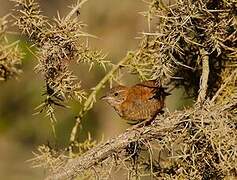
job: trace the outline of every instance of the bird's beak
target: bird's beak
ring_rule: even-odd
[[[100,97],[100,100],[107,100],[109,98],[107,96],[104,96]]]
[[[104,101],[108,102],[112,100],[113,100],[113,98],[109,96],[102,96],[100,99]]]

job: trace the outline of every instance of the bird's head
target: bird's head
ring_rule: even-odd
[[[109,104],[114,107],[116,107],[122,104],[126,99],[128,91],[128,88],[124,86],[120,85],[115,87],[114,87],[107,92],[101,99],[106,101]]]

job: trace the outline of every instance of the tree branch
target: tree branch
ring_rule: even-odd
[[[179,146],[190,148],[183,152],[183,157],[189,157],[191,153],[197,164],[198,156],[205,154],[207,150],[205,147],[210,143],[213,143],[213,149],[209,149],[210,152],[221,151],[226,154],[225,148],[229,147],[233,148],[230,151],[234,150],[234,146],[235,142],[231,140],[236,131],[231,125],[234,121],[231,117],[231,109],[236,108],[237,101],[234,102],[220,105],[206,103],[203,108],[196,106],[192,108],[165,114],[157,117],[150,126],[134,126],[126,130],[125,132],[118,136],[101,143],[86,152],[80,156],[70,160],[64,165],[59,168],[46,178],[46,180],[58,180],[72,178],[82,175],[87,171],[96,167],[101,163],[101,164],[110,158],[112,158],[114,154],[123,154],[122,151],[126,149],[131,142],[155,142],[162,146],[162,144],[172,151]],[[226,147],[223,146],[220,151],[219,146],[223,141],[223,139],[217,140],[219,132],[225,132],[224,138],[226,138],[227,143]],[[193,149],[199,141],[206,143],[199,150],[194,152]],[[237,154],[233,153],[231,158],[234,160]],[[223,160],[224,165],[230,162]],[[178,160],[178,156],[173,158]],[[180,144],[181,141],[185,144]],[[224,126],[226,129],[222,130]],[[210,137],[207,140],[206,137]]]
[[[174,129],[175,124],[172,125],[167,127],[163,126],[161,127],[157,125],[152,125],[144,127],[144,126],[136,128],[137,127],[133,127],[129,129],[124,133],[118,136],[100,144],[94,148],[88,151],[84,154],[83,155],[72,160],[68,162],[65,166],[61,168],[55,173],[46,178],[49,180],[72,178],[83,172],[85,170],[91,168],[99,162],[101,162],[106,159],[110,157],[115,153],[120,151],[126,147],[129,143],[138,141],[142,139],[148,140],[160,138],[166,135],[164,132],[168,132]],[[170,117],[169,117],[164,120],[168,121]]]

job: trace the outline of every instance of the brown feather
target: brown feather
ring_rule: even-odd
[[[121,86],[112,88],[107,94],[107,102],[112,106],[113,106],[118,113],[121,117],[127,120],[135,121],[139,121],[153,118],[160,112],[161,112],[164,106],[164,101],[167,94],[165,93],[165,89],[160,86],[159,82],[154,80],[149,80],[151,81],[146,81],[135,85],[131,87],[127,87]],[[118,92],[118,96],[114,96],[114,95],[117,91]]]

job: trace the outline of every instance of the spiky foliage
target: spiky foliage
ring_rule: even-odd
[[[75,159],[68,162],[65,166],[60,168],[51,175],[48,179],[62,179],[80,176],[89,171],[97,173],[93,175],[102,178],[107,174],[107,180],[116,177],[116,173],[121,172],[127,173],[129,179],[136,177],[152,177],[160,179],[215,179],[232,178],[236,177],[237,171],[237,155],[236,150],[237,146],[236,141],[237,137],[236,126],[237,118],[236,109],[237,101],[229,103],[224,103],[217,106],[208,102],[201,108],[197,107],[182,111],[178,111],[174,113],[167,113],[162,116],[157,117],[151,126],[131,128],[122,134],[98,145]]]
[[[78,156],[93,148],[97,143],[94,139],[93,141],[89,132],[86,140],[82,142],[75,141],[71,143],[71,144],[63,149],[58,149],[60,148],[50,146],[49,144],[45,145],[42,145],[38,147],[36,152],[33,152],[33,153],[35,157],[27,161],[35,168],[38,167],[44,168],[51,172],[57,171],[57,170],[61,168],[66,164],[68,160]],[[85,174],[90,175],[90,172]]]
[[[55,171],[47,179],[64,179],[79,176],[81,177],[89,174],[93,177],[109,179],[117,177],[117,174],[123,172],[130,179],[134,178],[151,177],[159,179],[235,179],[237,175],[237,152],[236,154],[237,145],[236,141],[237,130],[236,126],[237,122],[237,68],[226,78],[226,82],[221,86],[211,100],[205,101],[202,107],[198,106],[173,113],[168,112],[156,118],[150,126],[139,125],[131,128],[117,137],[113,138],[101,143],[67,163],[63,166]],[[225,99],[219,102],[218,98]]]
[[[71,145],[62,154],[48,147],[40,148],[35,160],[36,164],[42,165],[53,172],[49,179],[63,179],[81,176],[111,179],[117,171],[127,173],[128,178],[148,176],[160,179],[219,179],[237,176],[236,130],[237,116],[237,74],[236,65],[237,53],[236,35],[237,31],[236,18],[237,7],[235,0],[176,0],[169,4],[165,3],[161,0],[153,0],[150,4],[149,11],[143,14],[148,18],[149,31],[142,37],[140,49],[129,54],[109,71],[105,76],[93,89],[91,93],[84,102],[78,115],[70,137]],[[115,75],[121,67],[126,67],[133,73],[137,73],[141,79],[158,79],[164,84],[172,84],[176,86],[184,86],[189,93],[197,97],[197,101],[192,108],[172,113],[168,112],[159,116],[148,127],[142,124],[131,128],[117,137],[97,145],[90,138],[81,144],[75,141],[78,127],[86,112],[91,109],[96,101],[96,94],[108,81],[116,79]],[[45,103],[48,107],[49,115],[53,112],[51,104],[60,106],[63,100],[73,97],[83,100],[84,94],[77,79],[69,69],[69,63],[75,59],[77,63],[84,62],[91,64],[97,63],[103,66],[107,63],[100,52],[92,52],[86,45],[83,37],[88,35],[81,30],[84,25],[72,17],[72,13],[65,17],[51,20],[41,15],[38,4],[32,0],[26,1],[15,0],[19,14],[16,23],[23,33],[27,34],[36,46],[39,63],[36,69],[43,74],[46,84],[46,91],[47,97]]]
[[[61,18],[59,14],[57,18],[52,19],[52,20],[42,15],[39,5],[33,0],[15,0],[16,13],[15,16],[16,24],[22,32],[24,34],[28,36],[31,41],[37,48],[36,55],[39,62],[35,69],[43,75],[45,81],[46,87],[45,93],[46,99],[43,104],[39,107],[47,110],[47,114],[51,117],[53,123],[55,120],[53,112],[53,106],[66,106],[62,103],[66,100],[74,98],[81,102],[86,99],[86,92],[81,87],[79,79],[72,72],[68,66],[74,61],[77,63],[88,63],[91,67],[95,64],[99,64],[105,68],[108,63],[105,59],[105,55],[102,54],[101,51],[91,51],[87,45],[87,40],[90,35],[82,31],[82,30],[85,25],[77,17],[73,17],[71,14],[64,18]],[[77,8],[82,5],[78,2],[75,7]]]
[[[63,167],[54,172],[48,179],[62,179],[75,177],[90,172],[94,173],[95,177],[111,179],[118,171],[127,173],[128,179],[146,176],[161,179],[214,179],[233,178],[237,177],[236,130],[237,81],[236,58],[237,52],[236,35],[237,31],[236,16],[237,5],[235,0],[222,1],[208,0],[173,0],[171,5],[159,0],[155,0],[150,3],[149,11],[143,14],[148,18],[149,32],[145,33],[142,39],[140,48],[127,56],[129,60],[122,64],[129,68],[132,73],[137,73],[141,79],[158,79],[164,84],[173,84],[177,86],[184,86],[188,93],[197,97],[197,101],[192,108],[162,115],[157,117],[150,126],[145,127],[142,125],[129,129],[124,133],[98,145],[75,159],[70,161]]]
[[[193,92],[196,96],[199,88],[199,81],[202,71],[202,57],[201,50],[204,49],[208,54],[209,58],[210,74],[208,82],[208,94],[212,95],[220,85],[221,78],[220,73],[228,66],[236,67],[237,51],[237,23],[236,18],[237,6],[235,0],[221,1],[211,0],[204,1],[196,0],[177,0],[170,4],[158,0],[154,0],[150,5],[149,11],[143,14],[148,18],[148,26],[155,27],[146,33],[145,32],[138,54],[134,55],[133,61],[130,65],[131,69],[139,74],[143,78],[149,78],[160,79],[165,83],[171,82],[177,85],[183,85],[188,92]]]
[[[17,78],[18,75],[22,72],[21,69],[21,60],[23,55],[20,51],[17,44],[18,43],[17,41],[10,44],[7,38],[7,25],[8,23],[7,16],[0,18],[0,81],[5,81],[12,78]]]
[[[67,160],[68,158],[63,154],[64,153],[54,149],[48,145],[42,145],[38,147],[38,151],[33,153],[35,157],[35,158],[28,160],[32,165],[34,167],[42,167],[46,168],[50,171],[52,171],[57,169],[63,165]]]

